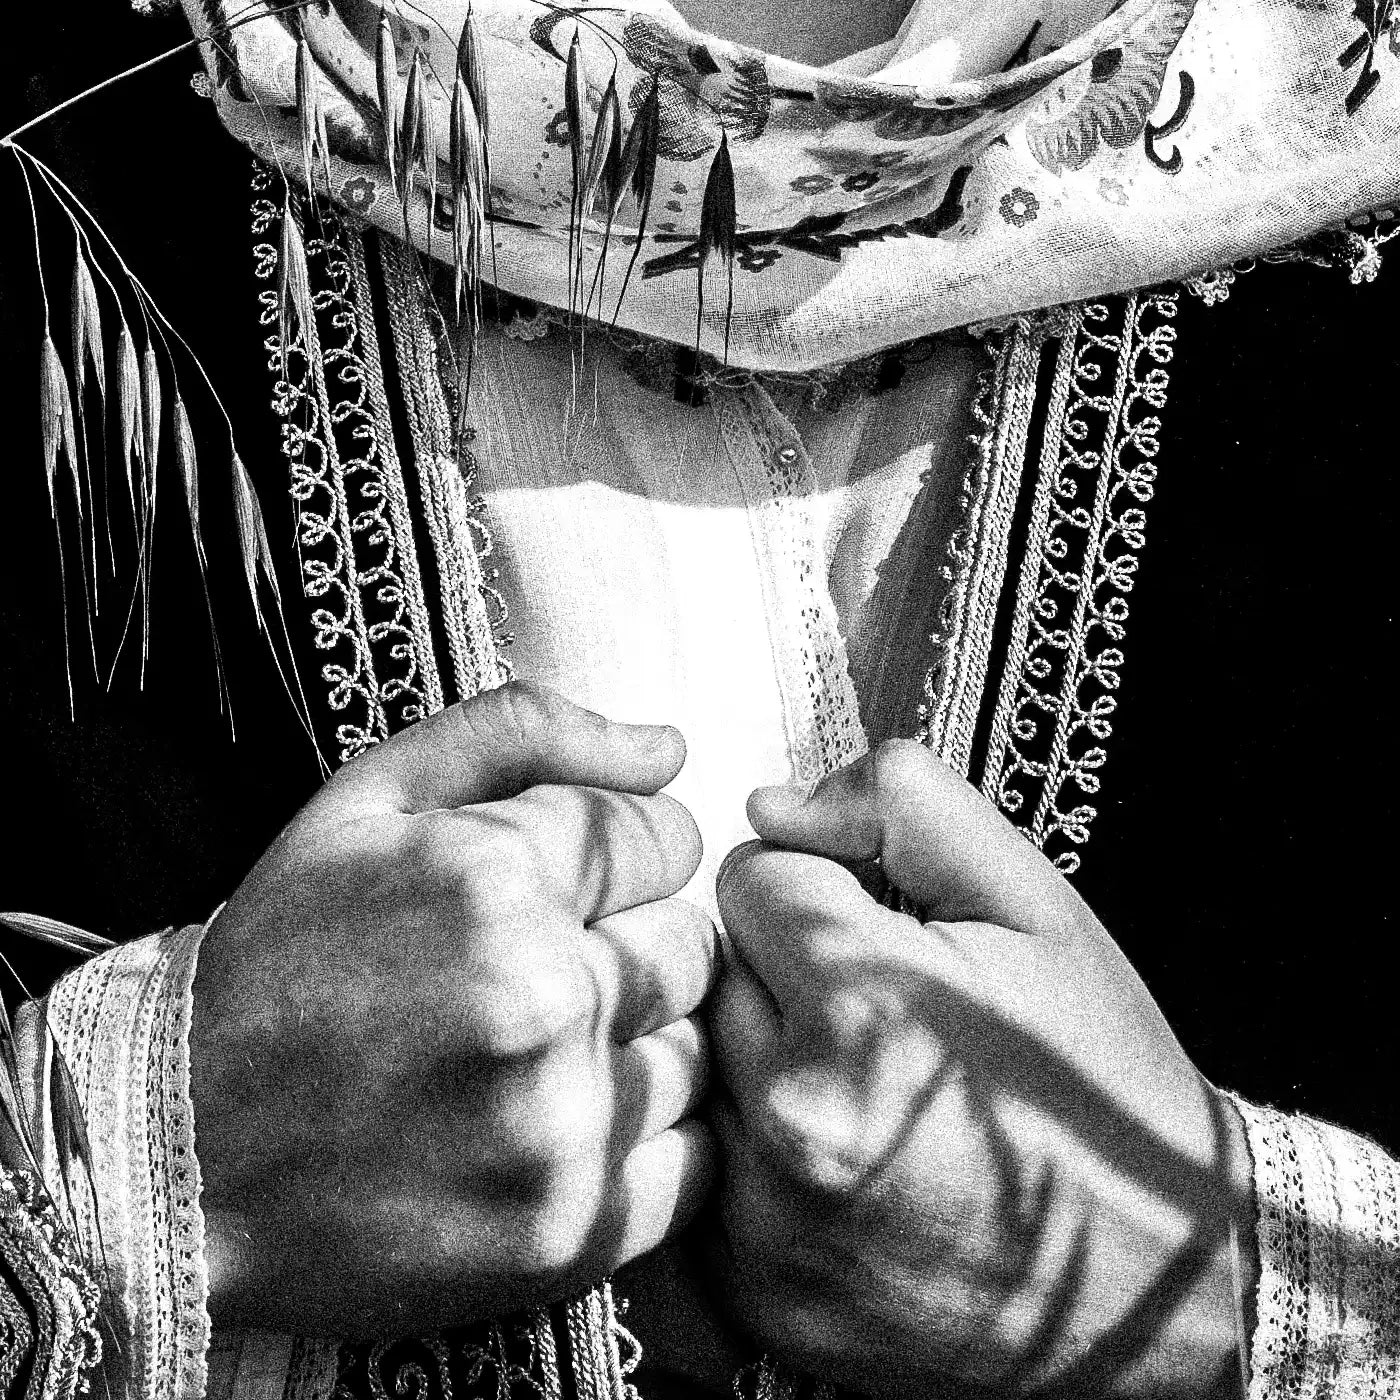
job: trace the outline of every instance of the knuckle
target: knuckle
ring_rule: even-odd
[[[937,761],[923,744],[911,739],[895,738],[883,741],[875,751],[870,770],[870,780],[878,795],[897,796],[907,792],[912,785],[927,781]]]
[[[503,1062],[535,1057],[566,1040],[587,1019],[591,1003],[589,985],[573,965],[558,959],[539,959],[528,969],[518,968],[482,987],[473,1007],[470,1027],[473,1051],[485,1059]]]
[[[503,729],[518,742],[523,742],[540,730],[548,727],[558,719],[563,703],[560,697],[548,688],[528,680],[512,680],[491,693],[498,707]]]
[[[498,814],[447,809],[427,812],[415,817],[410,840],[410,859],[423,886],[459,904],[465,903],[473,913],[481,905],[515,907],[529,903],[538,883],[538,855],[532,843],[514,822]]]
[[[575,1273],[582,1267],[595,1246],[595,1224],[601,1211],[604,1177],[600,1168],[575,1161],[569,1161],[550,1170],[531,1210],[522,1222],[521,1254],[529,1271],[543,1278],[558,1278]]]
[[[465,873],[462,821],[454,811],[436,810],[417,815],[413,820],[409,836],[409,856],[415,868],[415,872],[428,888],[441,889],[455,885]]]

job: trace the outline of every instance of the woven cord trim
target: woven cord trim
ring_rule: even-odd
[[[1006,661],[995,704],[981,787],[1066,874],[1076,871],[1096,808],[1075,798],[1097,794],[1116,707],[1131,589],[1145,537],[1145,507],[1154,494],[1161,422],[1175,340],[1176,293],[1132,294],[1114,307],[1091,303],[1071,315],[1057,357],[1023,563],[1016,589]]]
[[[390,322],[412,440],[424,514],[441,585],[443,621],[459,699],[502,684],[512,674],[499,649],[507,639],[497,633],[504,624],[506,610],[492,573],[482,563],[491,553],[491,536],[483,516],[483,502],[471,494],[458,459],[470,466],[470,452],[458,450],[444,392],[437,347],[427,316],[427,298],[412,252],[393,240],[381,240],[380,246]]]
[[[316,605],[312,613],[314,646],[332,656],[321,668],[331,710],[343,717],[335,732],[341,762],[442,705],[442,693],[403,476],[394,444],[360,239],[329,207],[317,209],[316,236],[305,240],[308,269],[315,284],[313,321],[291,347],[284,367],[275,330],[280,311],[278,290],[268,286],[259,295],[268,361],[275,383],[273,407],[283,421],[282,450],[289,463],[303,591]],[[275,278],[280,253],[269,235],[282,220],[281,207],[269,196],[273,176],[259,164],[253,178],[254,270],[263,282]]]
[[[985,695],[994,623],[1007,569],[1010,530],[1022,482],[1039,365],[1047,331],[1023,321],[1012,327],[1001,343],[987,342],[996,364],[990,381],[982,384],[972,407],[985,432],[972,438],[973,452],[962,496],[963,523],[952,538],[944,571],[952,580],[939,630],[933,635],[934,661],[927,675],[918,737],[956,770],[968,775],[974,733]]]
[[[76,1400],[89,1393],[91,1379],[103,1353],[97,1327],[99,1292],[95,1279],[77,1249],[75,1240],[36,1177],[27,1171],[0,1168],[0,1396],[11,1396],[11,1387],[27,1371],[22,1400]]]
[[[125,944],[63,975],[48,996],[48,1022],[73,1074],[91,1142],[100,1206],[96,1209],[78,1181],[70,1183],[71,1197],[78,1202],[84,1253],[104,1259],[108,1312],[117,1340],[107,1351],[111,1392],[138,1400],[200,1400],[206,1387],[209,1333],[203,1223],[190,1091],[188,1042],[194,973],[203,928],[194,926]]]
[[[1260,1271],[1256,1325],[1251,1350],[1250,1400],[1393,1400],[1400,1387],[1400,1164],[1367,1139],[1335,1126],[1301,1116],[1291,1116],[1235,1098],[1247,1130],[1254,1167]]]

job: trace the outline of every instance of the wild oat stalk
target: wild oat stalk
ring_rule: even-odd
[[[313,178],[316,157],[319,152],[327,192],[331,189],[330,157],[325,115],[320,96],[319,83],[309,43],[304,35],[298,41],[295,74],[296,103],[300,130],[302,159],[308,201],[314,204],[315,194]]]
[[[401,125],[402,113],[395,44],[392,26],[388,13],[383,12],[379,23],[376,51],[376,77],[384,139],[384,153],[392,191],[396,199],[402,199],[401,179],[398,152],[401,139]]]
[[[704,301],[705,266],[711,253],[719,256],[727,277],[727,295],[724,329],[724,359],[727,363],[733,303],[733,284],[737,226],[734,177],[727,142],[727,133],[722,133],[720,146],[711,164],[702,200],[697,285],[696,354],[699,354]]]
[[[421,178],[427,188],[428,204],[427,233],[428,255],[431,259],[433,215],[436,193],[436,159],[432,127],[432,109],[427,94],[426,71],[422,52],[415,48],[411,62],[405,90],[400,137],[399,160],[403,185],[401,193],[405,241],[409,240],[409,211],[415,189],[415,178]]]
[[[587,103],[585,79],[583,73],[579,29],[576,23],[566,61],[565,76],[565,107],[572,180],[569,225],[569,243],[568,310],[570,322],[574,316],[578,289],[576,267],[581,266],[581,246],[583,195],[585,180],[585,138],[583,124]]]
[[[643,243],[652,198],[658,154],[660,119],[658,85],[654,77],[649,90],[640,108],[624,143],[617,189],[614,193],[614,211],[625,187],[630,190],[639,210],[634,244],[612,318],[612,325],[616,324],[630,279]]]
[[[453,231],[454,298],[458,318],[467,310],[474,334],[478,320],[482,246],[486,225],[485,188],[486,170],[480,118],[466,81],[459,72],[453,84],[449,138],[449,160],[454,208]]]
[[[10,141],[27,182],[32,168],[82,239],[92,265],[117,299],[117,351],[112,369],[118,412],[118,432],[138,536],[138,567],[133,599],[142,598],[143,633],[147,635],[152,535],[163,430],[164,375],[173,386],[172,439],[210,620],[221,706],[227,709],[228,694],[205,568],[207,558],[198,509],[199,493],[191,472],[196,471],[188,413],[175,357],[176,348],[193,366],[224,421],[230,440],[229,470],[235,493],[246,497],[251,484],[232,446],[232,422],[200,359],[160,309],[90,211],[64,181],[39,158]],[[267,637],[273,659],[300,723],[316,747],[310,712],[292,658],[289,635],[261,512],[252,496],[253,512],[244,511],[240,524],[252,523],[252,554],[269,592],[278,625],[274,632],[256,586],[251,592],[260,631]],[[146,328],[140,349],[117,289],[94,256],[88,234],[95,234],[123,282]],[[63,393],[67,388],[67,375],[54,376],[52,360],[46,373],[50,387],[42,403],[57,403],[58,448],[63,447]],[[299,318],[298,332],[306,335],[311,313],[309,278],[293,289],[289,300]],[[42,256],[35,215],[35,252],[42,282]],[[291,277],[304,270],[304,248],[301,259],[290,258]],[[240,551],[246,562],[249,546],[246,532],[240,535]],[[302,248],[297,233],[294,248]]]

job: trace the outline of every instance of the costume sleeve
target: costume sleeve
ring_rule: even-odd
[[[195,1157],[188,1046],[192,986],[202,928],[193,925],[114,948],[62,976],[43,1003],[22,1006],[15,1027],[16,1051],[35,1128],[34,1140],[50,1196],[74,1213],[74,1230],[84,1258],[94,1262],[101,1283],[106,1337],[102,1367],[112,1400],[201,1400],[205,1391],[209,1329],[199,1171]],[[59,1155],[53,1116],[69,1091],[54,1080],[63,1074],[54,1050],[61,1050],[81,1109],[91,1153],[93,1191],[71,1154]]]
[[[97,1326],[98,1288],[91,1271],[79,1256],[71,1236],[37,1178],[27,1170],[0,1165],[0,1400],[76,1400],[91,1391],[90,1381],[102,1351]]]
[[[1400,1164],[1367,1139],[1327,1123],[1300,1116],[1290,1116],[1236,1099],[1246,1126],[1254,1168],[1260,1270],[1248,1400],[1380,1400],[1400,1396]]]

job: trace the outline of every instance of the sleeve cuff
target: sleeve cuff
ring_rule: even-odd
[[[82,1182],[69,1182],[89,1258],[99,1259],[109,1324],[116,1334],[104,1360],[112,1395],[129,1400],[201,1400],[206,1391],[209,1332],[203,1220],[190,1088],[189,1043],[193,983],[204,926],[192,926],[142,939],[103,954],[62,976],[47,998],[47,1026],[68,1062],[85,1115],[98,1199],[95,1207]],[[59,1170],[51,1124],[45,1124],[45,1173],[52,1181]]]
[[[1256,1325],[1251,1348],[1250,1400],[1326,1400],[1331,1397],[1378,1400],[1400,1392],[1400,1165],[1371,1141],[1330,1124],[1235,1100],[1245,1122],[1254,1169],[1260,1268]]]

